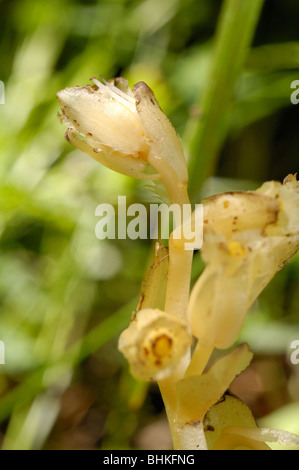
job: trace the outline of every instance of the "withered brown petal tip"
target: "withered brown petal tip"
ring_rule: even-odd
[[[139,82],[137,82],[133,87],[133,92],[137,100],[137,101],[141,99],[141,96],[147,96],[150,100],[155,99],[155,96],[152,90],[151,89],[145,82],[141,81]]]
[[[293,174],[290,174],[285,177],[283,181],[283,184],[285,184],[289,182],[296,181],[297,181],[297,173]]]
[[[66,140],[66,141],[70,143],[70,140],[68,134],[69,129],[65,132],[64,136]]]

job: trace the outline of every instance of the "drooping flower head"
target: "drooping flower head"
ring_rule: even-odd
[[[86,153],[107,167],[124,174],[143,179],[167,179],[172,176],[177,182],[186,184],[188,177],[184,154],[178,137],[172,125],[160,108],[153,92],[144,82],[137,82],[131,91],[126,80],[121,77],[102,83],[93,77],[94,86],[71,87],[56,93],[63,113],[61,119],[67,124],[66,138],[72,145]]]
[[[299,250],[299,183],[294,175],[289,175],[282,184],[274,181],[265,183],[257,191],[247,192],[224,193],[204,201],[204,241],[202,253],[206,268],[196,283],[191,294],[189,308],[189,320],[192,332],[205,347],[228,348],[236,341],[248,310],[261,292],[279,270]]]

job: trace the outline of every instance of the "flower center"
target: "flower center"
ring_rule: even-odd
[[[153,355],[159,358],[162,358],[170,354],[172,350],[172,344],[173,342],[171,338],[164,334],[155,339],[152,345],[152,349]]]

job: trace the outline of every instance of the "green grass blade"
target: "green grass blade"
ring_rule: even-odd
[[[263,4],[263,0],[225,0],[220,17],[217,29],[215,46],[211,66],[210,73],[205,91],[199,102],[200,116],[194,121],[190,123],[189,134],[187,145],[189,149],[190,187],[191,197],[195,195],[205,179],[212,174],[216,164],[219,151],[227,134],[230,111],[233,101],[235,86],[244,65],[251,42],[253,37]]]
[[[27,403],[43,390],[56,382],[65,373],[71,368],[75,367],[86,358],[102,347],[112,339],[121,333],[122,330],[128,326],[132,310],[136,307],[138,299],[135,298],[91,330],[82,338],[68,349],[62,357],[42,367],[33,373],[27,378],[8,393],[0,399],[0,422],[8,418],[15,406],[21,406]],[[45,379],[47,373],[49,379]]]

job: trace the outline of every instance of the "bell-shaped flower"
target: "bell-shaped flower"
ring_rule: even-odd
[[[134,377],[140,380],[161,380],[167,378],[176,366],[178,361],[187,353],[190,347],[192,338],[185,322],[174,316],[157,309],[148,309],[139,310],[131,322],[129,327],[121,333],[118,345],[119,350],[124,354],[131,367],[131,372]]]
[[[221,349],[228,348],[236,341],[247,312],[257,297],[270,281],[278,270],[299,250],[299,182],[291,174],[282,184],[275,182],[268,182],[255,192],[232,193],[222,194],[204,202],[204,239],[202,255],[207,266],[192,290],[189,306],[189,321],[193,335],[207,348],[215,347]]]

